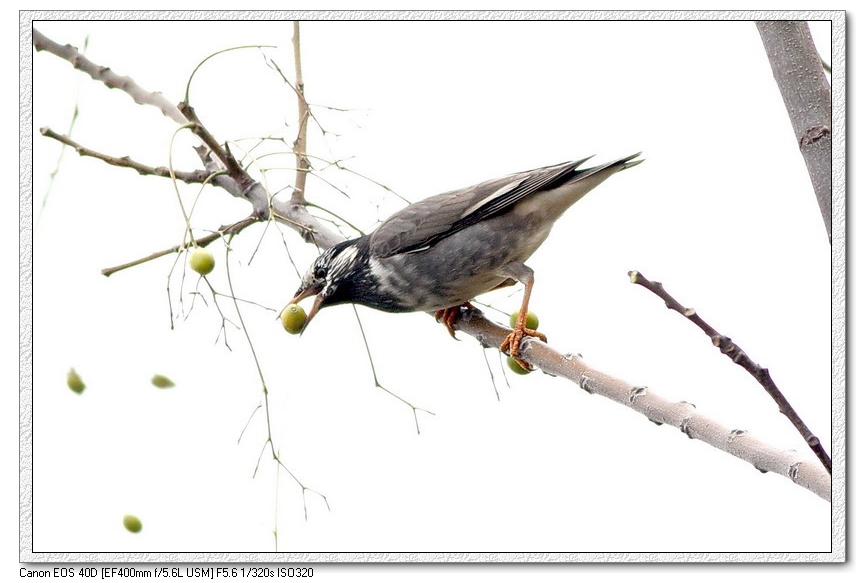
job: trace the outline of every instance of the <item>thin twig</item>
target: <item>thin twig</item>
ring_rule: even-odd
[[[303,204],[305,197],[305,190],[306,178],[310,168],[309,160],[306,156],[307,142],[307,130],[310,111],[304,95],[304,86],[301,61],[299,21],[293,21],[293,29],[292,44],[294,52],[295,74],[295,81],[294,88],[297,95],[298,119],[299,124],[297,137],[293,145],[293,149],[297,160],[295,186],[290,201],[295,204]]]
[[[127,156],[118,157],[107,155],[84,146],[74,140],[67,135],[60,134],[48,127],[43,127],[38,130],[44,136],[71,147],[80,155],[97,159],[113,166],[133,169],[141,175],[149,175],[167,178],[172,177],[169,168],[163,166],[153,167],[136,161]],[[198,184],[206,182],[211,173],[204,170],[197,170],[193,171],[175,171],[174,178],[189,184]]]
[[[242,196],[252,204],[255,214],[262,220],[268,219],[270,215],[270,198],[263,186],[249,175],[238,162],[228,148],[219,143],[216,139],[207,129],[197,115],[193,107],[189,103],[183,102],[177,106],[191,124],[190,129],[211,151],[220,161],[226,169],[228,176],[236,182],[240,189]]]
[[[367,353],[375,387],[382,390],[411,408],[414,418],[417,434],[421,434],[420,430],[418,416],[418,410],[434,416],[433,412],[416,406],[385,387],[379,381],[372,355],[361,320],[358,313],[356,305],[352,304],[352,306]]]
[[[208,177],[227,169],[233,176],[216,174],[212,182],[233,196],[245,198],[253,207],[255,213],[261,221],[271,218],[271,208],[278,214],[277,219],[291,227],[299,233],[304,241],[328,248],[344,238],[309,214],[305,206],[271,199],[265,188],[247,174],[227,151],[205,128],[191,107],[186,105],[182,113],[178,105],[167,100],[162,93],[149,91],[141,87],[131,78],[118,75],[110,67],[95,63],[86,58],[74,46],[57,43],[34,29],[33,34],[33,45],[36,50],[50,53],[70,63],[73,67],[86,73],[109,88],[115,88],[126,93],[137,103],[156,107],[165,115],[179,124],[184,125],[189,121],[193,122],[192,129],[208,146],[197,149],[206,167],[206,173],[177,173],[177,178],[190,183],[205,182]],[[167,168],[151,167],[123,157],[112,157],[85,148],[78,150],[80,154],[95,157],[113,165],[132,168],[142,173],[171,178]],[[70,139],[64,142],[61,135],[49,130],[50,134],[45,134],[78,149],[80,145],[76,144]],[[213,156],[217,156],[223,167],[213,162]]]
[[[54,169],[49,174],[49,182],[41,203],[35,222],[34,226],[38,226],[47,204],[57,177],[59,173],[66,148],[61,148],[60,152],[57,158]],[[80,78],[76,84],[76,90],[72,114],[66,134],[71,135],[79,118],[79,101],[81,86]],[[89,42],[89,35],[84,38],[84,52],[86,52]]]
[[[229,267],[226,271],[226,278],[229,288],[230,296],[233,301],[241,329],[247,342],[261,385],[264,404],[265,420],[267,436],[264,445],[269,446],[273,459],[296,483],[300,487],[303,496],[304,516],[307,517],[307,507],[305,493],[308,490],[317,494],[327,503],[326,496],[307,486],[283,463],[274,443],[269,403],[269,391],[259,359],[251,337],[243,319],[242,312],[235,293],[231,276],[231,271]],[[226,264],[228,266],[227,256],[230,251],[230,246],[226,246]]]
[[[107,277],[119,271],[145,263],[149,261],[179,252],[193,245],[201,247],[205,247],[214,241],[226,235],[233,235],[239,233],[247,227],[259,221],[256,217],[250,216],[231,225],[221,227],[218,231],[209,234],[196,239],[189,244],[185,245],[176,245],[167,249],[157,251],[147,256],[122,264],[112,267],[105,268],[101,270],[102,275]]]
[[[693,308],[686,308],[668,293],[660,282],[650,281],[637,271],[630,271],[629,275],[632,282],[645,288],[664,300],[666,307],[681,314],[701,329],[710,337],[712,344],[735,363],[742,367],[754,377],[774,400],[779,407],[780,412],[788,418],[829,473],[832,473],[831,460],[819,440],[808,428],[773,381],[767,369],[758,365],[737,345],[728,336],[723,336],[701,318]]]

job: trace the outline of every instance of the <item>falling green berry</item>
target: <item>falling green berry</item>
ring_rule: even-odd
[[[284,308],[284,309],[280,315],[280,319],[285,330],[292,334],[297,334],[301,332],[307,320],[307,316],[303,308],[296,304],[290,304]]]
[[[75,370],[74,368],[71,368],[67,374],[67,385],[69,389],[78,394],[82,393],[86,387],[86,386],[80,376]]]
[[[507,364],[510,369],[515,373],[520,375],[524,375],[529,374],[532,370],[527,370],[520,365],[515,359],[511,357],[507,357]]]
[[[123,518],[123,525],[129,532],[136,533],[140,532],[142,528],[142,524],[141,520],[137,517],[133,515],[125,515]]]
[[[171,379],[164,375],[156,374],[152,377],[151,382],[155,387],[164,389],[165,388],[170,388],[175,386],[175,383]]]
[[[539,318],[535,313],[531,311],[527,311],[526,316],[526,322],[525,324],[526,328],[533,330],[537,330],[539,325]],[[511,314],[510,320],[510,324],[511,328],[515,327],[516,325],[519,314],[519,310]]]
[[[190,253],[189,264],[193,270],[201,275],[206,275],[213,271],[215,264],[214,256],[207,250],[203,248],[197,247]]]

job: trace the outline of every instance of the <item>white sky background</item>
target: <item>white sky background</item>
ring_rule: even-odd
[[[184,225],[171,183],[66,153],[40,216],[60,147],[40,136],[34,137],[34,473],[33,551],[40,552],[269,552],[277,525],[280,552],[818,552],[831,550],[831,505],[778,475],[768,474],[557,378],[503,373],[496,352],[486,351],[494,383],[479,347],[465,336],[456,343],[426,314],[390,315],[359,308],[381,383],[435,417],[419,412],[420,436],[409,408],[373,384],[365,348],[350,306],[323,310],[302,338],[286,335],[275,318],[300,281],[285,249],[303,271],[317,254],[289,230],[249,228],[233,244],[228,259],[236,296],[258,303],[241,307],[269,388],[274,439],[292,473],[328,499],[306,492],[307,521],[298,485],[263,454],[257,476],[252,478],[266,435],[262,410],[245,423],[262,400],[261,385],[244,334],[229,325],[227,350],[212,297],[193,302],[194,273],[182,280],[170,256],[106,278],[99,271],[180,243]],[[504,174],[595,154],[599,163],[642,150],[646,163],[612,178],[567,213],[529,263],[537,275],[532,304],[552,345],[618,377],[697,406],[698,411],[782,448],[808,448],[756,382],[712,347],[705,335],[626,277],[633,268],[656,280],[765,366],[816,435],[830,446],[830,250],[813,192],[756,29],[751,22],[319,23],[302,24],[304,77],[309,101],[351,111],[315,110],[329,138],[310,125],[311,153],[346,161],[347,166],[413,200]],[[179,102],[193,67],[216,50],[247,44],[276,45],[265,53],[291,75],[290,23],[112,22],[50,22],[36,26],[55,41],[81,46],[89,33],[87,57]],[[119,91],[109,91],[49,54],[34,56],[33,126],[66,131],[74,105],[80,109],[74,139],[98,151],[167,166],[173,123]],[[296,132],[294,96],[252,48],[210,59],[193,80],[191,99],[200,117],[220,141],[279,134],[290,143]],[[368,230],[403,203],[371,183],[344,172],[327,172],[326,177],[349,191],[351,200],[310,178],[307,196]],[[200,232],[247,216],[249,208],[221,191],[207,188],[191,220]],[[293,180],[293,157],[265,157],[267,186],[276,192]],[[216,244],[218,267],[209,279],[218,291],[229,294],[223,244]],[[176,167],[195,168],[188,134],[175,142]],[[80,397],[65,388],[65,372],[74,365],[88,385]],[[522,289],[490,296],[504,312],[517,308]],[[811,25],[820,53],[829,59],[829,25]],[[121,517],[138,514],[145,526],[138,536],[123,531]],[[162,391],[148,383],[154,372],[172,377],[178,387]],[[188,314],[169,329],[168,281],[174,312]],[[221,309],[236,323],[232,303],[221,297]],[[182,186],[183,199],[191,203],[198,188]]]

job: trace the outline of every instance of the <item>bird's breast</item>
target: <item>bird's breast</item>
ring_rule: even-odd
[[[422,311],[431,312],[462,304],[501,285],[508,278],[501,273],[503,266],[515,261],[525,262],[549,235],[549,226],[533,224],[530,218],[513,225],[513,219],[506,215],[487,220],[462,230],[438,242],[427,249],[411,253],[400,253],[387,257],[370,257],[370,270],[382,293],[393,299],[391,311]]]

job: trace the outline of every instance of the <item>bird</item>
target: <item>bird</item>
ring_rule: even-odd
[[[516,173],[426,198],[396,212],[368,234],[338,243],[323,251],[306,272],[290,304],[297,304],[307,297],[316,296],[301,332],[323,307],[348,303],[357,304],[387,312],[430,312],[445,325],[451,335],[455,337],[453,325],[463,308],[474,309],[471,301],[483,293],[518,282],[525,288],[515,325],[499,349],[530,371],[530,365],[519,355],[522,338],[530,336],[546,342],[545,335],[526,327],[526,317],[535,274],[525,263],[547,238],[556,220],[570,207],[613,174],[644,162],[638,153],[594,167],[581,168],[591,157]]]

